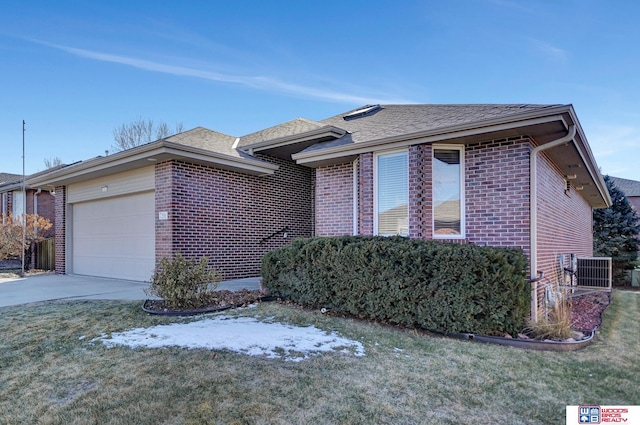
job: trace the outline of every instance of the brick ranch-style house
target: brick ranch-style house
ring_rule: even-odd
[[[49,230],[39,232],[39,236],[46,238],[54,237],[55,231],[55,195],[50,188],[32,186],[25,183],[23,191],[23,176],[14,174],[0,173],[0,217],[5,224],[8,214],[18,217],[24,213],[29,214],[36,214],[49,220],[53,225]],[[35,264],[36,258],[34,254],[30,256],[31,263],[26,265],[30,268],[35,268]],[[37,173],[25,178],[37,177],[42,174],[50,172],[51,170]]]
[[[125,151],[80,162],[32,179],[29,184],[56,190],[56,272],[148,281],[156,262],[177,252],[191,258],[206,256],[226,279],[258,276],[262,256],[270,250],[287,244],[294,237],[345,235],[405,235],[412,238],[522,248],[529,259],[531,277],[543,270],[548,277],[558,273],[558,257],[562,254],[592,255],[592,209],[610,206],[611,199],[572,105],[414,105],[369,105],[318,122],[300,118],[241,137],[230,136],[200,127]]]
[[[27,214],[36,214],[50,220],[54,226],[42,236],[47,237],[53,236],[55,232],[55,193],[50,186],[45,187],[41,186],[33,186],[29,184],[29,179],[35,178],[61,168],[61,166],[56,167],[36,173],[25,177],[25,183],[23,191],[23,176],[14,174],[0,173],[0,216],[6,216],[10,214],[17,216],[21,215],[23,212]]]

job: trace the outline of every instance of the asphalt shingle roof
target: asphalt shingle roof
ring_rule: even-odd
[[[232,147],[237,138],[223,133],[218,132],[202,127],[197,127],[187,131],[165,138],[166,141],[192,147],[211,151],[233,156],[239,156],[238,152]]]
[[[22,175],[13,174],[7,173],[0,173],[0,185],[2,185],[16,182],[21,181],[22,177]]]
[[[347,130],[348,134],[339,139],[314,145],[306,150],[315,150],[324,148],[406,135],[418,132],[441,129],[461,125],[479,123],[488,120],[513,116],[528,112],[559,106],[557,105],[510,104],[449,104],[445,105],[423,104],[411,104],[407,105],[381,105],[380,108],[362,116],[346,119],[344,117],[362,108],[357,109],[319,121],[326,125],[330,125]]]
[[[281,138],[314,130],[324,126],[323,124],[303,118],[296,118],[296,119],[259,131],[243,136],[241,138],[239,146],[243,147],[270,140],[276,140]]]
[[[638,181],[609,176],[609,177],[617,188],[623,192],[627,197],[634,196],[640,196],[640,181]]]

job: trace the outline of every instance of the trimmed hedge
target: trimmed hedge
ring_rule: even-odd
[[[527,261],[522,250],[457,244],[392,237],[343,236],[296,239],[291,245],[266,253],[262,263],[262,283],[271,295],[290,300],[314,308],[323,308],[364,318],[446,332],[465,332],[489,335],[516,334],[524,327],[529,314],[530,292],[525,280]]]

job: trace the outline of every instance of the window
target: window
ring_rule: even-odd
[[[387,153],[376,154],[374,158],[374,203],[375,207],[374,218],[374,230],[376,234],[385,236],[394,235],[408,236],[408,152],[405,150]]]
[[[449,239],[464,238],[464,208],[463,185],[464,180],[463,147],[452,146],[440,147],[434,146],[433,153],[433,213],[434,217],[433,224],[433,232],[434,238],[444,238]]]
[[[12,196],[13,210],[13,214],[14,218],[21,217],[26,212],[24,208],[25,208],[25,197],[24,192],[20,191],[14,191]]]

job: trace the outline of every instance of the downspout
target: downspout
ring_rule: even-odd
[[[359,195],[358,172],[358,157],[353,162],[353,172],[352,170],[353,176],[353,235],[358,235],[358,199]]]
[[[37,196],[42,192],[42,188],[38,188],[34,195],[34,215],[37,215],[38,213],[38,205]]]
[[[531,317],[534,322],[537,322],[537,313],[538,309],[537,294],[537,213],[537,158],[539,153],[566,143],[573,140],[576,134],[576,126],[572,124],[569,127],[567,134],[561,138],[534,148],[530,156],[530,263],[531,285]]]

